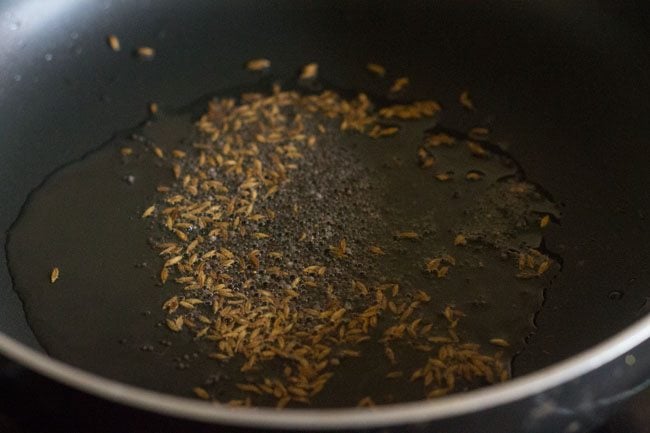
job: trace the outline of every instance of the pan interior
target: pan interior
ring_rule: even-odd
[[[419,399],[428,393],[425,386],[412,386],[410,377],[432,357],[446,360],[446,350],[466,350],[464,343],[483,345],[482,356],[503,357],[503,366],[456,386],[439,384],[463,391],[507,376],[511,357],[523,349],[543,300],[543,291],[560,270],[563,260],[544,245],[540,220],[555,226],[560,220],[560,210],[545,190],[527,180],[521,167],[508,153],[482,136],[471,138],[459,131],[470,125],[483,125],[486,117],[465,107],[453,129],[443,126],[445,113],[413,121],[385,120],[400,132],[380,138],[342,131],[325,116],[314,118],[328,126],[314,146],[298,139],[296,155],[284,163],[298,161],[294,174],[280,184],[281,190],[266,201],[259,199],[254,220],[241,213],[241,228],[271,237],[251,240],[242,232],[214,230],[215,225],[182,231],[140,216],[151,202],[163,210],[177,194],[159,197],[156,186],[187,183],[174,177],[171,163],[159,157],[181,150],[196,160],[201,151],[193,147],[206,141],[196,133],[191,113],[202,109],[193,106],[174,114],[157,113],[149,122],[51,175],[31,196],[10,234],[8,251],[14,283],[24,303],[30,325],[49,354],[72,364],[130,384],[183,395],[197,385],[212,390],[220,401],[238,400],[247,396],[235,385],[282,375],[282,368],[296,367],[296,361],[271,359],[257,371],[241,371],[242,359],[215,362],[214,355],[222,347],[221,312],[231,301],[213,288],[220,285],[256,301],[262,292],[283,295],[290,286],[298,309],[347,312],[340,329],[332,328],[338,338],[351,331],[356,320],[347,316],[376,305],[384,305],[366,343],[318,341],[332,354],[318,360],[333,363],[326,391],[311,401],[316,406],[352,405],[370,395],[377,404]],[[255,253],[257,265],[244,264],[231,271],[231,263],[210,274],[216,283],[187,291],[173,270],[170,282],[161,286],[158,275],[165,259],[156,252],[182,240],[207,239],[191,252],[199,256],[224,248],[247,261]],[[178,298],[192,300],[190,322],[200,318],[207,323],[181,336],[170,332],[166,323],[183,315],[160,307],[177,303]],[[262,129],[244,124],[235,136],[256,141],[260,164],[271,164],[279,147],[258,138]],[[229,184],[228,164],[202,171],[233,190],[238,184]],[[409,325],[410,340],[385,338],[390,326]],[[196,202],[225,203],[209,189]],[[309,276],[315,262],[328,271],[322,278]],[[406,100],[383,101],[388,109],[410,104]],[[54,266],[60,271],[54,284],[46,276]],[[316,122],[307,120],[305,134],[313,134]],[[231,143],[217,138],[213,146],[224,149]],[[219,320],[215,323],[198,314],[199,309]],[[308,87],[324,86],[317,80]],[[368,251],[380,244],[381,252]],[[374,295],[388,299],[381,304]],[[239,212],[230,219],[240,222]],[[279,251],[282,258],[267,255]],[[194,169],[189,161],[184,170]]]
[[[545,187],[564,208],[562,224],[548,231],[547,238],[564,260],[564,270],[547,291],[546,305],[537,319],[538,328],[515,363],[515,372],[525,373],[578,352],[633,322],[641,314],[646,297],[647,233],[644,222],[648,207],[644,173],[649,159],[647,148],[640,144],[649,129],[638,114],[649,103],[640,97],[649,86],[635,65],[648,61],[633,37],[622,30],[603,35],[595,31],[603,11],[584,12],[577,28],[556,19],[567,11],[509,10],[489,11],[461,6],[444,11],[445,21],[439,11],[404,10],[398,14],[380,7],[369,14],[353,10],[310,11],[292,14],[273,12],[246,18],[245,26],[262,29],[258,33],[235,37],[242,10],[214,7],[209,13],[225,18],[221,41],[232,39],[233,44],[191,43],[213,29],[209,20],[198,19],[207,3],[165,24],[166,37],[158,35],[159,19],[170,18],[171,11],[137,10],[150,30],[151,43],[177,55],[162,68],[136,64],[126,67],[98,55],[96,60],[110,76],[98,76],[99,83],[87,80],[82,64],[62,48],[53,58],[72,60],[28,91],[16,79],[7,85],[2,119],[15,119],[1,134],[7,153],[3,194],[7,199],[2,218],[7,228],[30,190],[61,163],[77,158],[140,116],[135,107],[155,98],[177,106],[209,91],[253,79],[238,71],[241,63],[261,50],[265,56],[276,58],[279,70],[289,77],[298,65],[317,58],[337,85],[359,89],[369,81],[358,59],[359,51],[412,79],[411,99],[423,95],[452,103],[463,88],[470,88],[486,114],[493,119],[496,141],[511,143],[507,150],[526,170],[527,177]],[[91,325],[114,292],[97,290],[96,281],[84,280],[74,286],[90,288],[84,293],[96,294],[73,307],[70,326],[92,335]],[[32,105],[33,111],[12,113],[9,107],[20,99],[34,99],[41,86],[65,109],[56,111]],[[134,338],[121,349],[146,364],[155,356],[140,347],[158,342],[157,338]],[[122,248],[114,254],[98,251],[105,264],[112,264],[116,254],[131,254],[130,263],[150,262],[145,249]],[[157,319],[133,304],[130,310],[142,333]],[[75,86],[100,88],[106,99],[80,95]],[[176,371],[177,363],[168,362],[169,375],[178,377],[181,385],[192,382]],[[101,358],[101,349],[74,363],[92,370],[90,357]],[[71,28],[56,29],[61,47],[66,45]],[[448,113],[449,125],[460,125],[463,110]],[[25,342],[29,338],[12,323],[3,326]],[[94,52],[102,52],[104,35],[85,32],[97,41]],[[168,89],[180,71],[193,77]],[[422,38],[414,38],[402,31],[405,20]],[[187,59],[211,59],[196,68],[187,68]],[[152,287],[148,274],[141,272],[139,287]],[[345,48],[334,53],[322,48],[325,41]],[[281,21],[301,35],[286,33],[275,25]],[[192,28],[188,39],[167,36]],[[66,73],[73,77],[69,88],[59,85]],[[98,128],[83,126],[98,118],[106,119]],[[123,337],[118,332],[108,337],[112,346]],[[112,10],[118,30],[119,16],[127,10]],[[130,362],[126,357],[118,369],[129,370]],[[18,179],[25,179],[12,192],[7,189]],[[51,119],[35,130],[36,119]],[[82,11],[100,20],[100,11]],[[193,345],[176,356],[192,355]],[[91,240],[96,233],[87,232],[78,236]],[[111,275],[126,284],[134,279]],[[61,334],[60,339],[70,345],[75,341]],[[85,345],[95,337],[89,335],[79,342]],[[364,34],[378,35],[376,39],[359,38]],[[106,101],[119,101],[120,110]],[[56,245],[38,246],[45,252]],[[104,342],[95,339],[96,347],[104,347]],[[68,115],[73,111],[86,122]],[[64,207],[70,196],[57,203]],[[21,315],[15,311],[2,319]],[[315,53],[307,60],[302,52]],[[326,22],[340,23],[330,29]],[[171,347],[184,348],[181,341]],[[33,59],[43,54],[33,51]],[[230,53],[225,46],[237,47]],[[79,114],[79,103],[86,108]],[[137,295],[146,298],[146,290]]]

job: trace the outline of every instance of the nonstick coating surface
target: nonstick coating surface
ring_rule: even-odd
[[[410,95],[431,96],[451,105],[461,90],[469,87],[480,110],[493,116],[495,137],[514,146],[509,150],[527,170],[528,177],[549,189],[557,201],[565,204],[562,225],[564,272],[547,294],[546,305],[537,320],[539,329],[518,361],[522,372],[545,366],[589,347],[629,325],[647,312],[649,240],[646,218],[650,209],[647,174],[650,152],[647,148],[649,95],[647,37],[610,9],[596,5],[514,6],[505,2],[444,2],[428,8],[415,2],[398,6],[374,3],[301,4],[300,8],[289,2],[195,2],[182,8],[175,2],[97,2],[82,4],[68,1],[4,3],[0,16],[0,142],[3,151],[0,166],[1,226],[8,229],[29,192],[59,165],[76,158],[143,118],[146,103],[152,100],[178,107],[208,92],[256,80],[240,68],[244,60],[261,55],[273,59],[275,73],[291,76],[299,65],[317,60],[331,81],[346,88],[367,86],[366,61],[376,61],[412,80]],[[0,330],[20,341],[37,348],[4,266],[0,275]],[[139,63],[130,57],[130,48],[142,45],[155,46],[158,55],[152,62]],[[117,55],[105,46],[106,34],[119,34],[125,49]]]

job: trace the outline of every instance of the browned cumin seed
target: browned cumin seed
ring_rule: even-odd
[[[468,90],[465,90],[460,94],[459,99],[459,103],[465,108],[469,110],[475,110],[475,107],[471,98]]]
[[[471,128],[468,132],[468,137],[473,140],[486,140],[488,137],[490,133],[489,129],[482,127],[473,127],[475,128]]]
[[[193,390],[194,394],[201,399],[206,400],[210,400],[210,396],[209,394],[204,388],[200,387],[194,387]]]
[[[156,208],[155,205],[151,205],[142,213],[141,217],[144,218],[150,217],[154,212]]]
[[[494,338],[489,341],[492,344],[496,346],[503,347],[509,347],[510,345],[506,340],[499,338]]]
[[[112,50],[116,52],[120,51],[121,47],[120,45],[120,41],[117,36],[116,36],[112,34],[107,36],[107,43]]]
[[[256,59],[252,59],[247,62],[246,63],[246,69],[247,69],[251,71],[261,71],[267,69],[271,67],[271,61],[267,59],[263,58],[258,58]]]
[[[143,60],[149,60],[153,59],[156,53],[154,48],[146,46],[141,46],[136,49],[136,53],[139,58]]]
[[[375,63],[369,63],[366,65],[366,69],[373,74],[382,77],[386,74],[386,70],[382,65]]]
[[[395,237],[399,239],[418,239],[419,237],[418,233],[417,233],[413,231],[400,231],[395,233]]]
[[[52,284],[56,282],[59,278],[60,274],[60,269],[57,267],[53,267],[50,273],[50,281]]]
[[[304,65],[301,71],[300,78],[304,80],[311,79],[315,78],[318,74],[319,66],[317,63],[311,63]]]
[[[462,234],[458,234],[454,239],[454,245],[458,246],[462,246],[467,244],[467,240],[465,236]]]
[[[466,175],[466,179],[470,181],[478,181],[482,179],[484,175],[480,172],[476,171],[469,171]]]
[[[550,215],[544,215],[540,220],[540,228],[544,228],[545,227],[549,224],[550,220]]]
[[[405,89],[410,83],[410,81],[408,77],[398,77],[393,83],[389,90],[392,93],[397,93]]]

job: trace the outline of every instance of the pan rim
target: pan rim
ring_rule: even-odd
[[[431,401],[426,400],[381,406],[381,410],[353,408],[329,409],[289,409],[278,411],[272,408],[234,408],[148,390],[99,376],[50,357],[0,332],[0,352],[8,358],[46,377],[91,395],[139,409],[184,419],[242,427],[257,428],[285,428],[305,430],[384,427],[394,425],[428,422],[492,408],[543,392],[581,376],[623,355],[650,338],[650,313],[618,333],[584,351],[544,368],[506,382],[461,394],[456,394]]]

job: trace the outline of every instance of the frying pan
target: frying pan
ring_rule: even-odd
[[[531,178],[546,188],[563,207],[562,225],[546,234],[546,243],[558,245],[564,260],[562,273],[547,290],[545,304],[536,318],[536,330],[515,362],[516,379],[503,384],[435,400],[368,409],[286,410],[255,409],[231,410],[122,383],[47,356],[32,332],[5,265],[0,271],[0,352],[46,377],[100,398],[164,416],[165,425],[211,431],[211,423],[232,431],[268,430],[465,431],[576,432],[590,428],[606,417],[618,402],[650,385],[649,240],[647,218],[650,208],[648,189],[650,86],[650,36],[642,10],[627,10],[607,2],[422,2],[156,1],[129,2],[115,1],[4,1],[0,5],[0,189],[3,239],[30,192],[55,168],[77,158],[144,118],[143,106],[154,100],[172,107],[180,107],[206,94],[254,80],[240,65],[250,57],[270,57],[277,76],[292,76],[300,65],[317,60],[329,80],[345,88],[362,88],[368,80],[362,65],[373,60],[412,79],[411,95],[453,102],[461,90],[469,87],[481,109],[495,119],[496,134],[503,142],[516,143],[510,150]],[[154,46],[158,53],[152,62],[138,62],[129,56],[129,47]],[[117,33],[126,48],[118,56],[107,49],[105,37]]]

